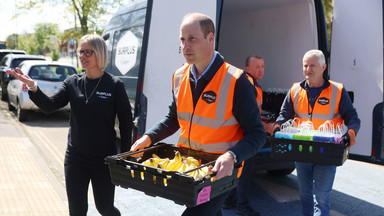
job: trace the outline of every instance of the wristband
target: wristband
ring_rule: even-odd
[[[230,150],[226,151],[232,155],[234,159],[234,163],[236,164],[237,163],[237,159],[236,154],[232,151]]]

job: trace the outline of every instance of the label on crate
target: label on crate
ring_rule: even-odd
[[[202,188],[202,189],[198,194],[196,205],[198,205],[209,201],[210,200],[211,186],[209,186]]]

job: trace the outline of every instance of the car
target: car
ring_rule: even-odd
[[[1,88],[2,92],[1,99],[5,101],[7,100],[7,87],[9,80],[9,75],[5,73],[8,69],[14,69],[19,66],[19,64],[25,60],[46,60],[45,56],[39,55],[35,55],[15,54],[8,54],[1,60],[0,65],[0,72]]]
[[[76,68],[71,64],[62,62],[52,61],[35,61],[27,60],[20,64],[19,68],[26,74],[38,83],[38,87],[49,97],[54,95],[59,89],[63,83],[64,80],[69,76],[77,73]],[[40,111],[40,109],[33,103],[29,97],[28,93],[28,89],[26,85],[17,79],[11,76],[12,77],[7,88],[8,96],[8,109],[11,111],[17,111],[16,114],[20,122],[26,121],[28,117],[29,111]],[[68,103],[66,106],[57,111],[70,111],[70,106]]]
[[[0,63],[3,58],[4,57],[8,54],[27,54],[26,51],[22,50],[5,49],[0,49]]]

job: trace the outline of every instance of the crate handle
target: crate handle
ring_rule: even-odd
[[[183,172],[183,174],[188,174],[186,173],[192,172],[196,170],[201,169],[203,167],[214,164],[216,161],[215,159],[214,161],[212,161],[208,163],[204,164],[200,166],[187,171]]]
[[[161,143],[154,145],[144,149],[138,151],[130,152],[131,151],[120,154],[121,156],[126,157],[144,152],[150,150],[162,147],[166,145],[168,145],[164,143]]]

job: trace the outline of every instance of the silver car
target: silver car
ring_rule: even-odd
[[[23,73],[27,74],[34,80],[38,83],[38,87],[49,97],[54,95],[58,90],[63,83],[66,78],[71,75],[77,73],[76,69],[73,65],[61,62],[37,61],[33,61],[27,60],[20,64],[19,68],[23,71]],[[30,99],[28,94],[28,90],[26,85],[17,79],[13,78],[9,83],[7,88],[8,96],[8,107],[10,111],[17,110],[17,116],[20,122],[26,121],[28,116],[28,112],[32,110],[35,111],[39,111],[39,109]],[[64,107],[59,110],[61,111],[69,111],[70,107],[69,104]]]

